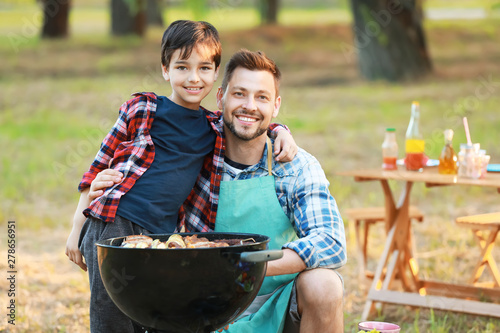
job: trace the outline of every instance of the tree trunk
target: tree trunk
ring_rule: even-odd
[[[146,10],[147,20],[147,25],[154,26],[160,26],[160,27],[164,26],[164,24],[162,14],[162,5],[161,0],[147,0],[147,6]]]
[[[260,0],[260,10],[261,24],[264,25],[272,25],[277,24],[278,20],[277,20],[279,8],[279,0]]]
[[[68,22],[70,7],[70,0],[42,0],[42,6],[44,15],[44,19],[41,34],[41,38],[63,38],[68,36]]]
[[[111,0],[111,24],[112,34],[118,36],[134,34],[141,36],[143,36],[146,30],[146,5],[145,0]]]
[[[359,59],[359,64],[362,76],[370,80],[384,79],[393,81],[414,79],[431,71],[432,67],[428,53],[422,23],[423,16],[420,0],[351,0],[352,9],[354,18],[355,44]]]

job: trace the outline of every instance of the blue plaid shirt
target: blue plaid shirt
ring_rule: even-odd
[[[300,148],[293,161],[284,163],[273,161],[273,172],[277,196],[285,214],[293,225],[299,239],[283,245],[283,248],[293,249],[304,261],[308,269],[319,267],[338,268],[344,265],[347,259],[344,226],[335,200],[329,191],[329,183],[317,159],[304,150]],[[225,170],[235,181],[268,175],[267,160],[267,147],[262,158],[258,164],[249,167],[237,175],[230,170]]]

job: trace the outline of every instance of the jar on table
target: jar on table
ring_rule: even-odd
[[[466,178],[479,178],[481,175],[481,162],[477,158],[476,152],[479,148],[477,146],[466,144],[460,144],[460,151],[458,155],[459,166],[458,169],[458,176]]]

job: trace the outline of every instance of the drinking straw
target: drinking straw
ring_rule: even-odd
[[[472,145],[472,141],[470,135],[469,127],[468,124],[467,117],[463,117],[463,122],[465,130],[467,140],[468,144],[468,145]]]

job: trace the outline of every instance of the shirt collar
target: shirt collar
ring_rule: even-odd
[[[272,174],[278,177],[289,176],[294,174],[294,168],[289,166],[294,162],[285,162],[287,163],[276,162],[273,156],[272,165]],[[263,152],[261,159],[258,163],[247,168],[241,172],[242,174],[247,173],[260,173],[264,174],[264,173],[268,174],[267,159],[267,145],[266,145]],[[235,174],[230,170],[226,170],[234,179]],[[271,139],[273,143],[275,141]]]

